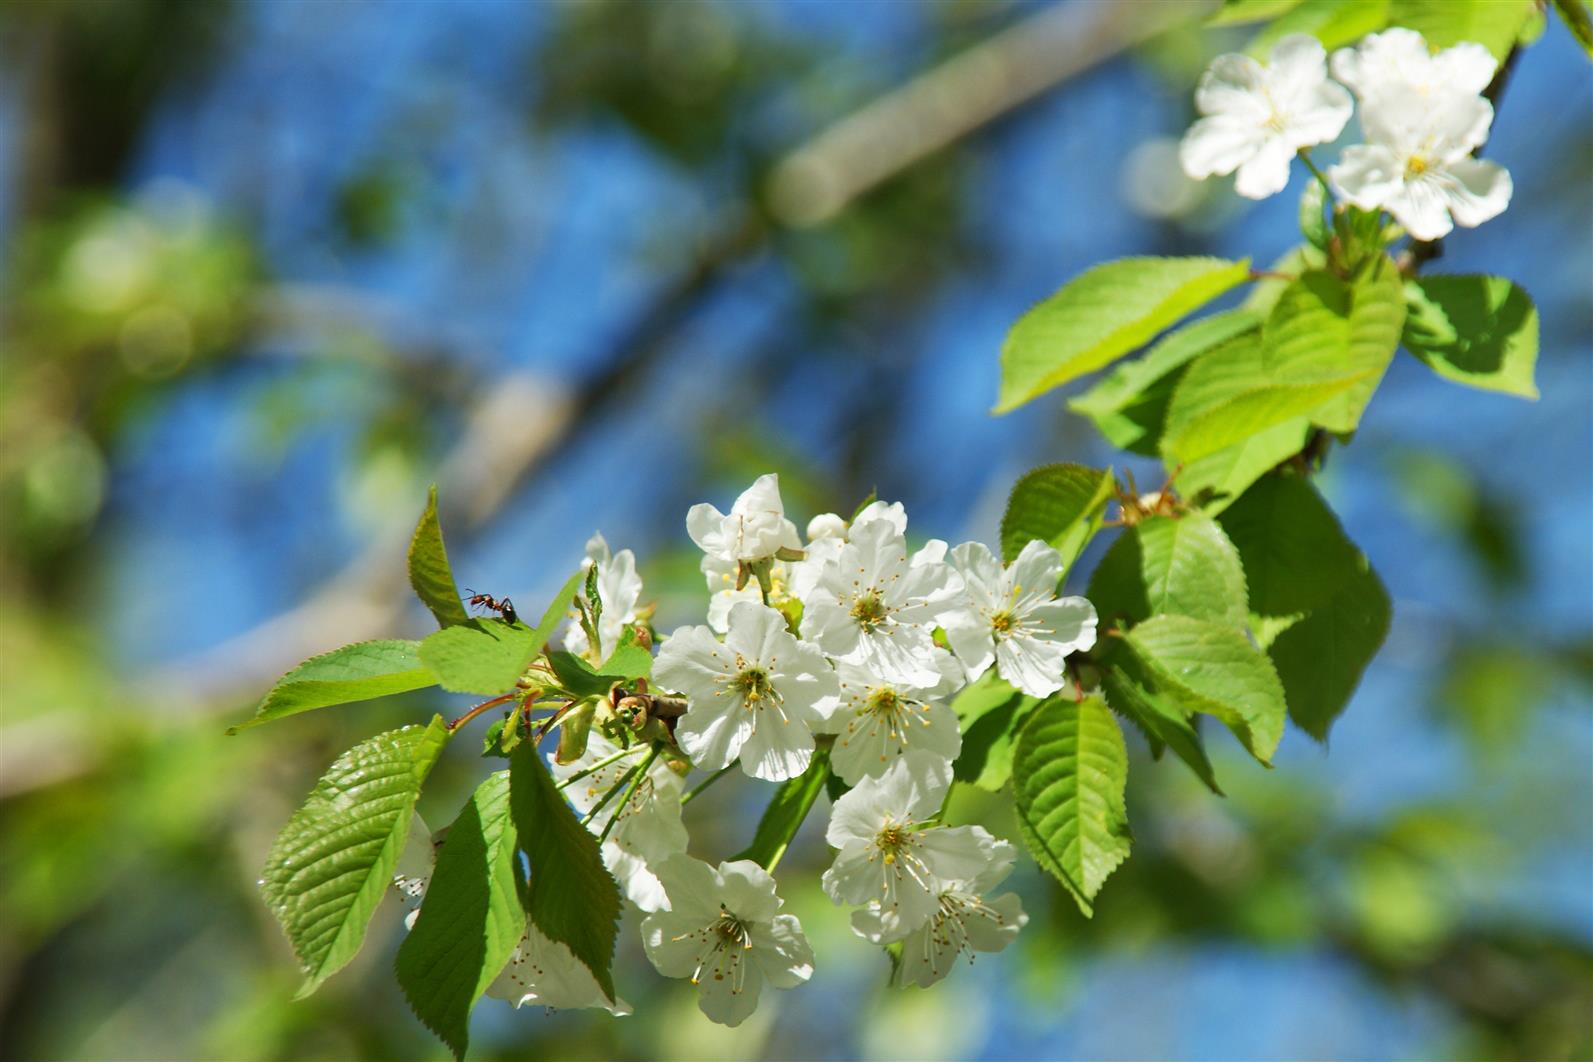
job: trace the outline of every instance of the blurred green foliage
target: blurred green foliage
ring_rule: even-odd
[[[130,425],[157,410],[184,381],[256,355],[274,288],[253,225],[171,187],[132,197],[121,183],[158,102],[214,60],[239,14],[229,2],[12,3],[0,7],[9,57],[29,48],[23,95],[29,139],[18,220],[5,254],[5,317],[0,322],[0,658],[5,663],[0,745],[0,1043],[13,1058],[434,1058],[441,1050],[408,1015],[388,970],[399,932],[396,905],[379,914],[368,951],[310,1001],[291,1002],[298,974],[255,885],[271,837],[337,750],[395,718],[422,718],[433,701],[412,696],[309,719],[270,743],[221,738],[248,706],[170,704],[109,660],[88,593],[112,543],[102,506]],[[1585,824],[1586,808],[1544,808],[1560,787],[1534,770],[1530,741],[1548,709],[1583,711],[1593,688],[1593,645],[1536,642],[1502,627],[1448,638],[1443,683],[1430,697],[1435,729],[1459,736],[1467,793],[1369,818],[1344,814],[1310,772],[1259,772],[1226,747],[1218,764],[1229,799],[1219,801],[1185,770],[1129,770],[1137,849],[1090,922],[1040,874],[1021,883],[1035,920],[1015,948],[1021,991],[1049,1012],[1076,998],[1092,958],[1214,942],[1331,954],[1389,992],[1434,1001],[1460,1036],[1432,1052],[1462,1058],[1588,1058],[1593,1047],[1593,955],[1584,943],[1494,913],[1493,895],[1534,854]],[[793,355],[840,334],[870,336],[983,253],[967,222],[966,182],[977,160],[966,148],[946,151],[884,186],[832,224],[795,233],[778,228],[761,197],[769,165],[800,125],[778,114],[831,115],[889,79],[737,15],[730,5],[588,3],[552,9],[550,30],[527,62],[540,91],[521,105],[534,129],[617,124],[707,187],[742,235],[718,253],[706,228],[660,217],[656,247],[673,261],[699,259],[700,291],[738,259],[768,252],[803,283],[794,333],[767,341],[770,377]],[[989,1007],[970,983],[891,994],[877,951],[858,945],[839,912],[813,890],[790,898],[818,950],[849,977],[848,1009],[879,1016],[872,1030],[792,1028],[770,1007],[738,1031],[697,1022],[689,988],[649,977],[623,987],[639,1015],[623,1022],[527,1012],[496,1016],[477,1057],[701,1058],[818,1051],[953,1055],[978,1050]],[[401,349],[385,331],[334,315],[298,338],[313,353],[252,392],[262,459],[274,459],[313,423],[352,418],[363,440],[347,479],[359,499],[407,497],[482,382],[447,349]],[[905,421],[887,387],[827,471],[781,440],[748,433],[729,412],[765,384],[731,386],[701,456],[707,476],[735,483],[776,468],[794,511],[846,510],[872,487],[866,456]],[[1516,601],[1527,571],[1517,498],[1496,497],[1469,469],[1427,452],[1393,457],[1390,472],[1432,533],[1463,544],[1489,594]],[[401,147],[352,171],[336,198],[335,225],[348,247],[371,251],[394,239],[427,191],[426,176]],[[726,782],[692,805],[692,831],[706,850],[733,852],[751,835],[747,791]],[[1009,20],[1007,4],[947,4],[926,8],[927,59]],[[695,555],[682,551],[648,557],[645,577],[662,610],[702,592]],[[1206,48],[1187,29],[1157,41],[1152,57],[1186,83]],[[1014,838],[1017,825],[977,788],[959,786],[953,814]],[[458,806],[478,766],[443,761],[421,810]],[[784,865],[793,876],[817,873],[830,854],[809,824]],[[618,968],[640,964],[633,933],[623,933]],[[889,352],[866,370],[876,383],[901,367]]]

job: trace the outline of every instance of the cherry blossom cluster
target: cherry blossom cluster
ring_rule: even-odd
[[[941,820],[963,738],[951,699],[990,670],[1027,695],[1044,698],[1064,688],[1067,655],[1094,646],[1097,614],[1085,598],[1056,596],[1064,565],[1055,548],[1033,540],[1006,566],[982,543],[908,545],[904,507],[874,500],[849,520],[829,512],[810,520],[804,537],[785,514],[776,477],[760,477],[725,513],[706,503],[692,507],[686,520],[710,594],[704,625],[682,626],[660,640],[649,690],[686,703],[670,728],[640,742],[614,726],[594,726],[581,754],[567,762],[548,757],[565,794],[601,841],[601,855],[631,903],[642,912],[644,951],[661,974],[691,979],[707,1017],[734,1026],[753,1013],[764,985],[787,989],[810,979],[815,959],[796,916],[784,913],[770,870],[746,859],[712,865],[689,856],[681,805],[688,773],[739,771],[769,783],[803,776],[821,747],[846,791],[835,800],[824,837],[837,853],[821,884],[833,902],[851,907],[851,925],[861,938],[897,951],[898,980],[927,987],[945,976],[960,955],[1004,949],[1028,920],[1016,894],[990,896],[1015,863],[1015,849],[978,826],[947,826]],[[532,927],[489,994],[550,1007],[600,1007],[626,1014],[629,1005],[607,1000],[585,965]],[[600,534],[588,543],[586,561],[600,606],[597,623],[571,626],[564,646],[599,665],[646,612],[632,551],[613,552]],[[425,892],[431,845],[410,844],[395,885],[413,903]]]
[[[1394,27],[1332,54],[1330,79],[1326,51],[1314,37],[1297,33],[1279,40],[1266,63],[1232,53],[1215,58],[1199,82],[1195,103],[1202,116],[1187,132],[1179,150],[1182,167],[1194,179],[1236,173],[1236,191],[1254,200],[1269,197],[1285,188],[1294,156],[1339,137],[1358,102],[1364,143],[1347,147],[1325,174],[1327,183],[1340,199],[1366,211],[1386,211],[1416,240],[1437,240],[1459,226],[1472,228],[1504,212],[1513,188],[1509,173],[1496,163],[1471,157],[1488,137],[1495,110],[1483,93],[1498,69],[1493,55],[1480,44],[1462,43],[1433,55],[1420,33]]]

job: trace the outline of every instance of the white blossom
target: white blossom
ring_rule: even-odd
[[[600,851],[604,862],[631,900],[644,911],[658,910],[665,904],[662,887],[650,868],[687,848],[688,835],[681,818],[680,797],[684,790],[684,780],[661,759],[655,759],[627,798],[623,793],[610,800],[587,824],[589,831],[599,835],[614,815],[619,815]],[[630,754],[592,771],[565,787],[565,795],[580,813],[588,812],[645,757],[646,745],[637,744]],[[623,750],[594,728],[582,756],[565,765],[550,757],[551,770],[562,781],[615,757]]]
[[[953,604],[961,587],[960,580],[946,563],[910,563],[905,539],[888,520],[875,520],[854,526],[834,563],[825,569],[803,601],[802,635],[838,661],[862,666],[885,680],[933,687],[941,677],[935,665],[932,632],[943,612]]]
[[[772,877],[755,863],[745,860],[722,863],[716,868],[683,855],[663,862],[657,870],[669,900],[668,910],[648,915],[641,927],[645,951],[656,968],[666,976],[687,977],[699,988],[699,1008],[713,1021],[730,1026],[738,1025],[754,1012],[764,982],[775,988],[793,988],[811,978],[814,957],[796,916],[778,913],[782,905]]]
[[[432,834],[419,814],[412,813],[405,845],[396,864],[392,883],[406,911],[405,926],[412,929],[435,863],[435,847]]]
[[[643,584],[636,570],[634,554],[629,548],[613,554],[601,532],[596,532],[586,543],[583,571],[595,567],[597,572],[596,587],[602,608],[597,631],[600,642],[595,655],[598,661],[606,660],[614,651],[627,627],[635,621]],[[589,638],[579,624],[574,624],[565,636],[565,647],[573,653],[585,654],[590,647]]]
[[[1366,36],[1357,47],[1338,49],[1331,58],[1332,74],[1364,101],[1393,96],[1481,95],[1497,71],[1497,60],[1485,46],[1467,41],[1433,54],[1421,34],[1406,28],[1397,27]]]
[[[997,840],[985,867],[971,879],[942,881],[935,911],[924,925],[903,937],[898,976],[902,983],[927,987],[944,978],[963,952],[999,952],[1012,942],[1028,920],[1018,896],[1010,892],[989,900],[985,896],[1009,874],[1017,853],[1010,843]],[[862,921],[866,932],[875,929],[871,924],[873,912],[858,912],[853,922]]]
[[[752,562],[772,557],[782,548],[800,549],[800,541],[794,524],[785,517],[776,474],[770,473],[760,477],[738,497],[729,514],[724,514],[711,504],[703,503],[692,506],[687,515],[687,529],[692,539],[707,555],[733,565],[739,562]]]
[[[511,1002],[517,1008],[531,1003],[557,1009],[602,1008],[617,1016],[631,1015],[633,1007],[620,997],[610,1002],[588,967],[576,957],[565,944],[551,940],[528,921],[526,931],[505,968],[484,991],[486,995]]]
[[[1363,103],[1361,124],[1369,143],[1349,147],[1326,173],[1336,194],[1363,210],[1385,209],[1417,240],[1434,240],[1449,234],[1455,225],[1474,227],[1504,212],[1514,189],[1508,171],[1494,162],[1469,157],[1487,138],[1493,115],[1492,105],[1481,96],[1457,94],[1423,95],[1386,93]]]
[[[906,535],[907,519],[904,506],[900,502],[890,503],[876,500],[861,508],[850,523],[835,513],[821,513],[810,521],[807,531],[808,541],[803,559],[791,565],[788,578],[789,592],[801,601],[811,594],[824,574],[838,561],[841,551],[855,529],[875,521],[887,522],[898,534]]]
[[[951,783],[951,762],[929,752],[909,752],[897,758],[881,776],[865,779],[835,802],[826,834],[827,843],[840,850],[821,883],[834,902],[867,906],[853,915],[853,929],[875,944],[896,940],[925,924],[936,911],[943,881],[974,879],[990,858],[995,839],[980,827],[931,828],[924,824],[938,812]]]
[[[1237,172],[1236,191],[1247,198],[1262,199],[1281,191],[1287,184],[1291,162],[1299,149],[1333,140],[1343,129],[1354,107],[1346,88],[1327,78],[1325,49],[1314,37],[1294,33],[1279,40],[1265,65],[1239,54],[1219,55],[1205,72],[1196,91],[1196,106],[1203,116],[1187,131],[1178,152],[1184,171],[1195,180]]]
[[[835,538],[844,539],[847,532],[847,520],[834,513],[822,513],[813,517],[809,522],[806,529],[806,536],[810,543],[826,538]]]
[[[1055,589],[1064,568],[1056,549],[1033,539],[1005,571],[986,545],[975,542],[964,543],[951,551],[951,564],[962,577],[966,594],[961,608],[945,617],[943,625],[952,647],[973,679],[995,664],[1000,677],[1030,696],[1045,697],[1064,686],[1064,660],[1070,652],[1090,649],[1095,644],[1097,615],[1089,600],[1079,597],[1056,598]]]
[[[883,773],[899,757],[910,750],[925,751],[951,762],[962,748],[958,718],[947,702],[964,685],[963,669],[949,653],[936,649],[933,660],[942,677],[938,684],[927,686],[890,682],[855,664],[838,664],[839,693],[817,706],[826,718],[819,730],[837,735],[831,754],[832,767],[849,785]]]
[[[710,596],[707,616],[710,628],[723,635],[728,629],[730,611],[737,602],[763,603],[763,591],[758,579],[750,578],[738,590],[739,564],[727,562],[717,557],[705,556],[700,567],[706,577]],[[770,604],[778,604],[795,596],[792,584],[793,572],[802,562],[791,564],[778,560],[770,561],[768,576]]]
[[[676,724],[675,739],[699,769],[718,770],[740,758],[743,771],[754,777],[777,781],[801,775],[810,762],[814,748],[811,727],[822,719],[815,706],[821,698],[835,694],[837,679],[820,650],[791,636],[780,613],[759,603],[739,602],[729,612],[729,631],[722,644],[707,626],[680,627],[662,646],[653,671],[656,685],[684,694],[689,707]]]
[[[528,921],[525,931],[505,967],[484,992],[488,995],[512,1002],[517,1008],[530,1002],[557,1009],[602,1008],[616,1015],[629,1015],[633,1008],[622,999],[609,1000],[588,968],[564,944],[550,940]],[[416,812],[411,818],[408,838],[395,868],[393,884],[408,910],[405,919],[406,928],[413,929],[434,869],[436,845],[422,818]]]

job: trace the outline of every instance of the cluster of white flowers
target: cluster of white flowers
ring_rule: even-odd
[[[550,763],[566,795],[601,840],[603,861],[641,912],[644,950],[661,973],[692,979],[707,1017],[734,1026],[753,1012],[763,984],[788,989],[810,978],[814,959],[796,916],[783,913],[770,872],[745,859],[712,866],[691,857],[681,814],[686,766],[709,773],[737,766],[752,778],[778,783],[804,774],[821,746],[829,749],[831,770],[851,788],[835,801],[825,838],[838,851],[822,885],[834,902],[851,906],[854,931],[871,943],[900,946],[899,977],[926,986],[945,976],[959,955],[1002,950],[1028,921],[1015,894],[985,898],[1010,872],[1015,850],[978,826],[945,826],[939,821],[963,738],[951,699],[990,669],[1030,696],[1046,697],[1064,688],[1066,655],[1094,646],[1096,614],[1086,599],[1056,596],[1064,564],[1055,549],[1035,540],[1006,568],[984,544],[935,541],[910,551],[903,506],[873,501],[849,521],[829,512],[813,518],[804,538],[785,515],[776,475],[760,477],[725,514],[708,504],[693,506],[686,522],[711,594],[706,625],[680,627],[663,640],[652,669],[651,694],[684,699],[685,709],[673,719],[671,756],[652,756],[650,740],[619,744],[594,727],[579,758]],[[622,1000],[611,1003],[568,949],[530,928],[507,969],[489,991],[520,1004],[629,1010]],[[574,625],[565,647],[600,664],[637,620],[642,589],[630,550],[612,553],[600,534],[586,548],[600,607],[595,636]],[[431,845],[416,842],[395,884],[412,901],[424,893]]]
[[[1336,195],[1364,210],[1385,210],[1419,241],[1442,238],[1456,225],[1472,228],[1504,212],[1510,201],[1513,183],[1504,167],[1470,156],[1486,141],[1495,112],[1482,93],[1495,76],[1497,62],[1481,44],[1463,43],[1433,55],[1420,33],[1396,27],[1366,37],[1357,47],[1336,51],[1329,66],[1325,50],[1315,38],[1298,33],[1279,40],[1265,65],[1243,55],[1220,55],[1203,75],[1195,96],[1201,117],[1185,135],[1179,154],[1185,172],[1198,179],[1237,172],[1236,191],[1250,198],[1263,199],[1284,189],[1295,153],[1338,138],[1358,101],[1362,130],[1367,142],[1346,148],[1325,176]]]

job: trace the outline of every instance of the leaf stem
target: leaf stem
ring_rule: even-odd
[[[632,765],[603,796],[582,818],[583,824],[591,822],[613,797],[629,784],[638,773],[640,768],[650,762],[650,758],[646,761]]]
[[[489,709],[512,700],[520,692],[516,690],[499,696],[472,707],[469,711],[448,724],[447,730],[452,733]]]
[[[1329,200],[1333,200],[1333,192],[1324,173],[1314,162],[1306,149],[1302,148],[1297,151],[1298,156],[1313,176],[1320,184]]]
[[[737,764],[733,762],[712,775],[692,789],[681,796],[680,803],[684,806],[726,774],[730,772]]]
[[[598,838],[599,846],[605,841],[614,828],[651,765],[659,755],[659,748],[656,744],[651,746],[647,757],[630,772],[630,782],[618,805]]]
[[[598,771],[639,750],[642,746],[634,745],[616,753],[573,774],[557,783],[556,788],[561,790],[574,783]]]
[[[824,758],[816,761],[817,773],[802,791],[791,825],[785,830],[781,839],[772,850],[763,868],[772,874],[788,849],[792,841],[802,825],[821,791],[825,788],[831,769],[828,757],[821,752]]]

